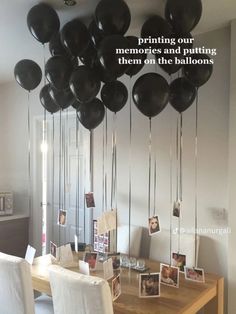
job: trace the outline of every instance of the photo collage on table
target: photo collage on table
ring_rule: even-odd
[[[93,242],[94,250],[95,252],[104,253],[108,253],[110,249],[110,234],[108,231],[107,233],[98,235],[97,224],[97,220],[94,220],[93,223]]]

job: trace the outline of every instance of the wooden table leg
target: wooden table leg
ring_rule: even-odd
[[[217,289],[217,296],[207,304],[204,308],[204,314],[224,314],[224,278],[222,278],[218,280]]]

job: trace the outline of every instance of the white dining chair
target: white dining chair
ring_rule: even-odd
[[[34,297],[33,293],[31,272],[30,268],[30,264],[22,258],[6,254],[0,252],[0,314],[53,314],[53,308],[52,299],[46,296],[41,297],[37,298],[34,303]]]
[[[113,314],[113,307],[111,293],[108,282],[101,278],[91,276],[83,275],[61,267],[57,265],[53,265],[49,267],[49,275],[55,314],[76,314],[80,313],[87,314]]]

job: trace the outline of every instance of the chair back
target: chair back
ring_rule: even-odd
[[[111,294],[108,282],[103,279],[93,276],[86,276],[63,268],[57,265],[53,265],[49,267],[49,275],[55,314],[76,314],[80,313],[87,314],[113,314],[113,308]]]
[[[0,314],[35,314],[34,305],[34,301],[32,283],[31,273],[30,266],[24,259],[17,257],[5,254],[0,252]]]
[[[131,225],[130,228],[130,252],[131,256],[139,257],[140,253],[141,240],[143,227]],[[129,240],[128,242],[129,236],[129,226],[127,225],[119,225],[117,231],[117,251],[123,254],[129,254]]]

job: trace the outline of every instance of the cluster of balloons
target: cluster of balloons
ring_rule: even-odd
[[[106,0],[101,0],[95,9],[94,18],[87,28],[78,18],[67,23],[60,29],[60,20],[55,10],[46,4],[40,3],[31,8],[27,16],[27,25],[32,35],[42,44],[49,43],[49,49],[51,56],[45,65],[45,75],[48,82],[40,91],[40,100],[44,108],[52,114],[71,106],[77,110],[80,122],[88,129],[95,129],[102,121],[105,114],[105,107],[115,113],[121,110],[127,102],[128,92],[126,86],[117,79],[125,74],[131,77],[137,74],[144,66],[146,55],[136,55],[131,57],[142,60],[140,65],[119,64],[120,55],[116,53],[116,48],[140,48],[137,36],[125,36],[131,21],[131,16],[129,8],[124,0]],[[196,94],[196,88],[204,84],[212,74],[212,65],[196,65],[184,66],[184,77],[176,80],[169,85],[163,77],[156,73],[149,73],[138,78],[133,87],[133,100],[137,107],[142,113],[150,118],[160,113],[169,101],[177,111],[182,112],[194,101]],[[141,37],[160,37],[191,38],[190,32],[197,24],[201,18],[202,8],[201,0],[167,0],[165,13],[166,20],[159,16],[154,16],[148,19],[142,27]],[[16,80],[23,88],[29,91],[34,89],[40,84],[42,77],[42,72],[40,68],[33,60],[20,60],[16,65],[14,72]],[[182,65],[169,64],[161,67],[169,74],[177,72]],[[198,55],[194,58],[207,59],[206,55]],[[101,89],[101,101],[96,97]],[[173,59],[176,55],[170,55],[167,57]],[[186,48],[183,43],[181,49]],[[80,61],[84,65],[79,65]]]

